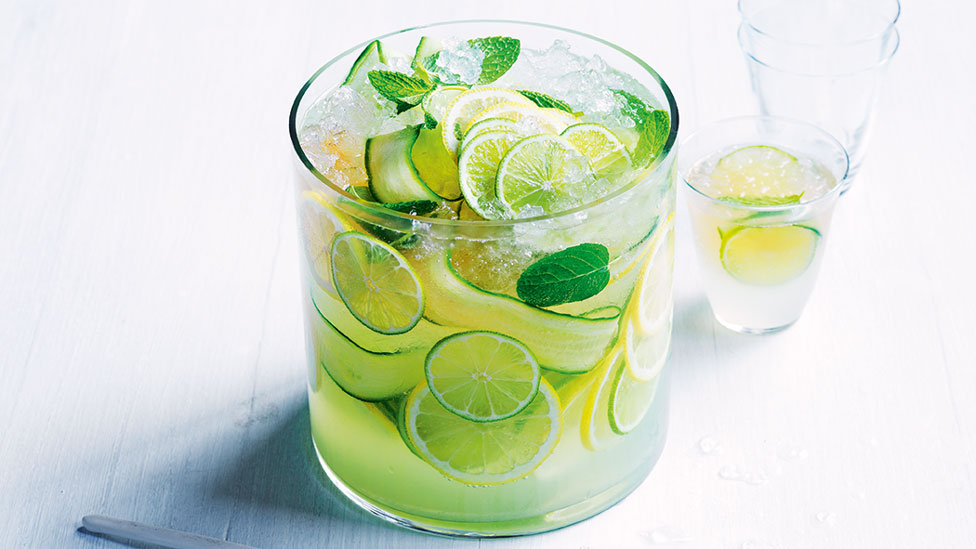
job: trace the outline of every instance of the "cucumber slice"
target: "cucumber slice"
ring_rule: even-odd
[[[476,287],[461,277],[451,264],[450,253],[433,252],[422,258],[417,267],[427,295],[425,316],[435,323],[469,329],[493,331],[515,338],[528,347],[536,357],[543,368],[564,373],[580,373],[593,369],[616,339],[618,323],[616,318],[587,318],[556,313],[535,307],[508,296],[486,291]]]
[[[362,69],[374,67],[379,64],[386,64],[387,60],[384,54],[382,45],[380,41],[376,40],[369,43],[353,64],[348,74],[343,82],[343,85],[354,85],[360,82],[366,81],[366,71]]]
[[[424,363],[428,348],[418,347],[398,352],[376,352],[361,347],[332,324],[316,307],[317,314],[312,315],[314,346],[317,361],[337,385],[346,393],[360,400],[375,402],[390,399],[411,389],[424,379]]]
[[[443,44],[441,40],[436,38],[424,36],[419,41],[413,58],[411,62],[411,66],[417,75],[428,80],[432,80],[431,76],[425,68],[423,64],[424,59],[437,52],[443,50]]]
[[[400,353],[418,348],[430,349],[437,341],[463,330],[435,324],[423,317],[410,332],[394,335],[386,335],[375,332],[363,324],[351,313],[338,296],[332,295],[314,286],[310,292],[312,305],[322,317],[328,318],[331,324],[348,338],[355,342],[368,342],[372,352],[391,354]]]
[[[429,188],[420,177],[411,158],[411,152],[419,134],[420,126],[412,126],[399,131],[371,138],[366,141],[365,162],[370,191],[381,202],[387,203],[404,202],[415,200],[432,200],[437,201],[441,198]]]

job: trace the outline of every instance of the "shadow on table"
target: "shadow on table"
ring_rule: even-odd
[[[677,370],[691,370],[721,367],[720,360],[713,349],[720,349],[721,353],[738,353],[756,346],[767,336],[756,336],[737,333],[722,326],[715,320],[705,295],[699,295],[691,299],[675,300],[672,336],[672,365],[678,362]]]
[[[274,522],[279,511],[291,516],[289,520],[281,520],[282,529],[292,522],[295,515],[306,515],[298,521],[313,529],[321,529],[321,541],[329,540],[329,533],[375,528],[396,529],[406,535],[411,534],[371,515],[355,506],[335,487],[322,470],[311,441],[307,398],[303,392],[286,402],[279,403],[274,425],[256,425],[249,431],[243,451],[235,463],[228,465],[212,484],[203,487],[204,496],[225,503],[231,499],[242,513],[260,515],[263,521]]]

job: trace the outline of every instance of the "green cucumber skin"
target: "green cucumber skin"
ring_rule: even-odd
[[[399,131],[370,138],[366,142],[364,162],[370,191],[379,201],[385,203],[406,202],[416,200],[429,200],[438,201],[442,199],[425,184],[414,166],[410,156],[413,145],[419,135],[421,125],[407,127]]]
[[[532,306],[509,296],[486,291],[476,287],[459,275],[451,263],[449,253],[435,253],[422,259],[421,276],[427,291],[426,316],[436,323],[474,330],[494,331],[516,339],[529,348],[539,361],[540,366],[548,370],[564,373],[584,373],[596,366],[616,340],[618,325],[618,318],[590,319],[553,312]]]
[[[325,317],[313,300],[313,305],[326,331],[326,341],[315,341],[317,359],[324,370],[340,389],[357,399],[369,402],[384,401],[406,392],[424,380],[424,362],[427,350],[422,347],[396,352],[376,352],[363,348],[343,333]],[[339,370],[338,365],[354,365],[355,370]],[[321,358],[327,354],[337,358],[329,363]]]
[[[342,84],[347,85],[351,84],[354,80],[359,70],[366,62],[372,53],[376,52],[377,60],[381,63],[387,63],[383,50],[381,42],[374,40],[368,44],[354,62],[348,74]]]

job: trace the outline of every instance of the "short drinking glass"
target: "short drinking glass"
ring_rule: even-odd
[[[696,131],[682,145],[678,168],[681,174],[703,281],[714,315],[721,324],[735,331],[758,334],[774,332],[792,325],[799,318],[813,288],[823,255],[834,206],[849,165],[846,152],[837,140],[819,128],[795,120],[750,115],[718,122]]]

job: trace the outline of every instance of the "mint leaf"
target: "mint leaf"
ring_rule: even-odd
[[[434,129],[437,127],[438,123],[437,119],[435,118],[429,113],[425,111],[424,114],[424,128],[429,129]]]
[[[764,206],[780,206],[800,203],[804,192],[799,194],[796,194],[779,197],[767,196],[745,197],[726,196],[717,198],[718,200],[738,205],[763,207]]]
[[[433,89],[432,85],[422,79],[391,71],[373,70],[368,72],[367,76],[374,89],[381,95],[397,104],[398,110],[408,108],[420,103],[424,95]]]
[[[562,250],[539,260],[528,267],[519,277],[516,288],[518,296],[525,302],[536,306],[543,307],[584,300],[597,294],[606,287],[610,279],[608,266],[609,260],[609,251],[604,245],[590,243],[585,243]]]
[[[518,90],[519,93],[527,98],[541,108],[555,108],[572,114],[573,110],[569,104],[561,100],[552,97],[543,93],[527,90]]]
[[[660,109],[653,109],[638,97],[628,91],[613,89],[613,93],[625,101],[622,112],[634,121],[639,137],[632,155],[636,166],[641,167],[649,165],[657,156],[663,148],[670,131],[670,118],[668,112]]]
[[[437,202],[430,200],[413,200],[411,201],[392,203],[385,203],[381,206],[402,213],[406,213],[417,216],[424,216],[436,210],[438,206]]]
[[[504,37],[488,37],[468,40],[467,44],[482,51],[484,55],[482,63],[480,76],[476,82],[468,82],[463,80],[457,75],[438,65],[438,60],[442,51],[435,52],[421,60],[420,64],[430,79],[436,83],[451,85],[466,85],[487,84],[495,81],[507,72],[518,58],[520,51],[520,41],[514,38]]]
[[[514,38],[506,37],[488,37],[469,40],[470,45],[479,49],[484,53],[484,57],[481,74],[476,84],[487,84],[495,81],[507,72],[518,59],[520,52],[520,41]]]
[[[644,124],[638,128],[640,132],[638,142],[635,147],[634,158],[638,165],[643,166],[649,165],[657,156],[663,148],[665,144],[670,131],[670,118],[666,111],[658,109],[650,112],[646,118]]]

